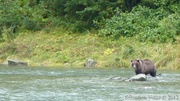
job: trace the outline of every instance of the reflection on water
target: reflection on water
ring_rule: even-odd
[[[119,68],[113,69],[86,69],[88,68],[80,69],[68,69],[44,67],[0,67],[0,99],[4,101],[14,100],[22,101],[26,100],[31,101],[47,100],[54,101],[108,101],[120,101],[124,99],[125,94],[180,94],[180,71],[166,71],[168,70],[161,71],[162,75],[157,77],[156,76],[156,80],[149,76],[148,81],[142,82],[121,82],[117,80],[109,80],[111,77],[118,76],[125,78],[127,78],[134,75],[134,71],[131,69],[117,69]]]

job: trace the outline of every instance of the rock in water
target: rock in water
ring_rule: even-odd
[[[17,60],[8,59],[8,66],[28,66],[28,63],[26,62],[24,62]]]
[[[137,75],[136,75],[126,80],[127,81],[146,81],[147,79],[145,74],[139,74]]]
[[[90,67],[96,67],[94,66],[98,63],[96,61],[92,59],[88,59],[88,60],[84,65],[84,66],[89,68]]]
[[[112,77],[108,80],[113,80],[124,81],[125,79],[121,77]]]

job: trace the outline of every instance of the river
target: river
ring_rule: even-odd
[[[148,81],[136,81],[130,82],[115,80],[110,80],[110,78],[115,77],[129,78],[134,75],[133,69],[129,69],[111,68],[107,69],[93,68],[69,68],[47,67],[16,67],[0,66],[0,101],[136,101],[134,100],[140,101],[139,98],[143,101],[151,101],[153,100],[158,101],[162,100],[176,101],[180,101],[180,71],[164,70],[157,71],[163,75],[157,76],[156,79],[152,79],[152,77],[148,76]],[[166,97],[163,100],[164,95]]]

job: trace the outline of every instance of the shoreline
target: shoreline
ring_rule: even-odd
[[[180,37],[176,43],[162,43],[140,42],[133,38],[121,37],[117,40],[113,40],[107,37],[101,37],[94,33],[86,33],[82,35],[76,34],[71,34],[65,31],[61,28],[57,28],[52,30],[48,33],[44,30],[36,32],[22,32],[11,42],[5,42],[0,44],[1,52],[0,50],[1,56],[0,58],[1,62],[8,60],[6,59],[11,59],[20,60],[26,62],[32,66],[52,66],[83,67],[84,63],[90,58],[94,59],[97,63],[96,67],[100,68],[102,67],[106,68],[107,67],[114,67],[121,68],[130,66],[130,60],[135,59],[148,59],[152,60],[155,65],[159,70],[159,68],[166,69],[180,69],[180,63],[179,65],[180,57],[180,46],[177,44],[180,44]]]

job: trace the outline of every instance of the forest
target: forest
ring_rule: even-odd
[[[88,33],[93,33],[93,36],[97,36],[103,40],[108,40],[106,44],[111,44],[112,46],[106,46],[108,49],[104,50],[107,51],[111,50],[110,54],[111,53],[115,52],[114,49],[109,49],[114,46],[112,43],[115,41],[119,42],[123,37],[123,40],[129,40],[134,39],[141,43],[148,43],[152,44],[154,43],[159,44],[168,43],[175,44],[179,42],[180,28],[180,0],[0,0],[0,43],[3,48],[0,52],[4,54],[7,50],[11,50],[9,54],[16,54],[12,53],[15,49],[17,53],[17,47],[9,49],[10,48],[1,43],[13,43],[14,41],[19,35],[21,32],[21,36],[24,36],[31,37],[24,33],[37,33],[44,30],[53,35],[48,35],[52,38],[54,37],[51,29],[55,29],[57,28],[62,29],[60,34],[65,33],[71,34],[73,36],[80,36],[85,35]],[[58,53],[65,61],[59,61],[65,63],[70,61],[66,55]],[[127,45],[127,49],[128,49],[130,53],[133,47]],[[7,54],[1,57],[2,61],[3,60],[8,57]],[[159,60],[160,63],[162,59],[157,58],[154,60]],[[179,52],[177,57],[179,60]],[[86,58],[84,57],[82,60]]]
[[[66,28],[70,31],[77,32],[81,32],[94,29],[100,31],[97,33],[101,36],[105,36],[110,37],[117,40],[121,36],[130,37],[135,36],[141,41],[164,42],[175,41],[175,35],[180,35],[180,8],[179,10],[180,4],[180,0],[0,0],[0,36],[2,42],[3,40],[3,33],[6,29],[11,30],[10,36],[15,37],[16,32],[24,30],[37,31],[42,29],[46,27],[53,27],[58,26]]]

